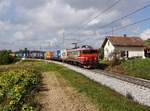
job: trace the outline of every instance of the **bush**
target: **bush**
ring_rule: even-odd
[[[105,49],[101,48],[99,50],[99,57],[100,59],[104,59],[104,50]]]
[[[129,60],[131,59],[124,61],[122,61],[121,65],[128,75],[142,78],[147,79],[149,79],[150,81],[150,59],[148,58],[144,59],[136,58],[137,59],[133,59]]]
[[[39,74],[34,70],[24,69],[20,69],[18,70],[10,71],[1,73],[0,78],[0,109],[2,109],[4,111],[16,111],[20,110],[25,111],[34,111],[32,105],[30,105],[30,101],[28,101],[27,97],[31,94],[32,90],[39,84],[40,80],[40,74]],[[31,109],[33,110],[30,110]]]
[[[112,67],[120,64],[121,62],[121,60],[115,55],[114,54],[113,58],[109,63],[110,66]]]
[[[2,51],[0,51],[0,65],[3,65],[12,63],[14,60],[14,58],[10,55],[10,51],[4,50]]]

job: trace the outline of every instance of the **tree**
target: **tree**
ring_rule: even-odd
[[[112,58],[113,57],[111,61],[110,62],[110,66],[112,67],[120,64],[121,63],[120,56],[121,52],[119,50],[115,50],[112,54]]]
[[[104,48],[100,48],[99,51],[99,58],[102,59],[104,58]]]
[[[150,45],[150,39],[148,39],[144,41],[145,46],[146,45]]]
[[[1,52],[0,50],[0,65],[8,64],[12,63],[14,59],[13,58],[10,54],[11,51],[6,50],[2,50]]]

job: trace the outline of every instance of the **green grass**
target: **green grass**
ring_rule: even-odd
[[[127,60],[122,62],[121,65],[127,73],[128,75],[142,78],[146,79],[150,79],[150,58],[145,58],[147,59],[139,59]]]
[[[32,63],[32,67],[38,71],[42,72],[51,71],[57,71],[62,68],[65,68],[63,66],[56,64],[52,63],[54,64],[47,63],[49,62],[44,62],[33,60],[24,60],[23,62],[22,60],[21,66],[25,66],[23,65],[28,66],[29,63],[30,68]]]
[[[95,82],[76,72],[66,68],[60,65],[53,64],[51,63],[47,64],[43,63],[39,63],[41,64],[37,64],[40,66],[41,70],[50,71],[55,71],[59,72],[60,75],[63,76],[66,81],[80,93],[85,94],[93,103],[97,105],[97,106],[100,110],[101,111],[150,111],[150,107],[148,107],[144,106],[132,101],[110,89],[105,86],[99,84]]]

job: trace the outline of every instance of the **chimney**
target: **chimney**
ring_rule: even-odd
[[[124,33],[123,37],[127,37],[126,33],[125,35]]]

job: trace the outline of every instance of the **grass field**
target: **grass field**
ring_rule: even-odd
[[[52,64],[51,63],[47,64],[40,63],[40,66],[41,70],[50,71],[55,71],[59,72],[60,75],[64,77],[66,81],[80,93],[85,94],[93,103],[97,105],[97,106],[100,110],[101,111],[150,111],[150,108],[145,106],[140,105],[137,103],[133,102],[133,101],[128,99],[106,87],[97,83],[92,81],[78,73],[64,67],[60,65]]]
[[[139,59],[127,60],[122,62],[121,65],[128,75],[142,78],[146,79],[150,79],[150,58],[145,58],[147,59]]]

